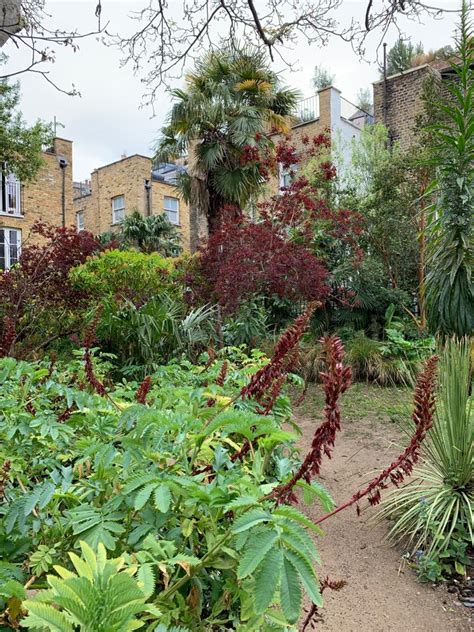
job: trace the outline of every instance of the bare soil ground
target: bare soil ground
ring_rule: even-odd
[[[317,541],[324,565],[319,575],[347,581],[347,585],[338,593],[325,592],[324,620],[316,625],[315,629],[329,632],[465,632],[473,629],[469,610],[444,588],[418,583],[415,572],[402,560],[403,551],[388,544],[385,539],[387,529],[385,524],[374,525],[369,519],[374,510],[369,508],[358,518],[354,509],[350,508],[327,521],[324,526],[327,535]],[[346,500],[369,480],[375,471],[380,471],[398,455],[404,438],[394,421],[399,415],[407,413],[410,395],[402,389],[376,387],[357,384],[344,396],[343,411],[343,430],[338,438],[332,459],[324,461],[321,482],[329,489],[337,505]],[[300,442],[302,449],[309,446],[315,426],[321,420],[322,402],[321,389],[317,386],[310,389],[304,404],[295,411],[303,433]],[[303,509],[314,520],[323,512],[317,505]]]

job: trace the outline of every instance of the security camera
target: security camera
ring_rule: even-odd
[[[68,162],[66,158],[64,157],[59,157],[58,159],[58,163],[61,169],[65,169],[68,165]]]

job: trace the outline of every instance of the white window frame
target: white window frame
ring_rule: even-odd
[[[84,212],[83,210],[76,212],[76,228],[77,232],[82,232],[85,228],[85,221]]]
[[[125,217],[125,195],[121,194],[122,195],[115,196],[111,198],[112,216],[112,225],[117,225],[121,223]],[[124,200],[123,201],[123,206],[116,207],[115,202],[120,199]],[[118,220],[116,216],[117,212],[120,212],[120,217]]]
[[[163,204],[164,206],[164,212],[168,219],[168,221],[174,225],[180,225],[180,211],[179,198],[172,196],[164,196]],[[176,209],[172,208],[167,208],[167,200],[173,200],[173,203],[176,202]],[[176,221],[170,218],[169,212],[176,213]]]
[[[3,237],[3,241],[0,241],[0,250],[3,248],[4,269],[0,265],[0,270],[8,270],[12,265],[16,264],[19,260],[21,252],[22,231],[19,229],[12,228],[4,226],[0,226],[0,237]],[[12,261],[11,243],[10,242],[12,232],[16,234],[17,241],[16,245],[17,251],[16,260]]]
[[[21,182],[11,173],[7,173],[5,166],[1,171],[0,175],[1,179],[0,184],[0,215],[20,217],[22,216],[21,205]]]

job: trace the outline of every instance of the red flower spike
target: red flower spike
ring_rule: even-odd
[[[242,398],[249,398],[261,401],[266,392],[270,390],[276,381],[280,379],[283,373],[286,377],[287,369],[286,359],[297,346],[303,334],[307,328],[311,317],[315,309],[315,305],[311,305],[280,337],[276,345],[270,362],[254,374],[247,385],[241,391]]]
[[[228,369],[228,362],[229,361],[225,360],[222,365],[218,375],[215,381],[216,385],[223,386],[224,384]]]
[[[135,400],[139,403],[145,405],[146,403],[147,396],[151,388],[152,382],[151,377],[147,375],[137,390],[135,396]]]
[[[11,461],[6,459],[0,469],[0,499],[4,497],[6,485],[10,477]]]
[[[4,322],[3,335],[0,344],[0,357],[4,357],[8,356],[11,351],[16,339],[16,334],[15,327],[13,319],[8,316],[4,316]]]
[[[381,499],[381,490],[386,488],[390,482],[396,486],[403,482],[406,476],[410,476],[420,456],[421,444],[432,425],[435,411],[436,399],[438,356],[432,356],[425,364],[425,369],[418,375],[414,396],[414,406],[412,417],[415,427],[415,431],[409,444],[396,460],[378,476],[371,481],[365,488],[355,493],[351,499],[316,521],[317,525],[330,517],[355,504],[358,515],[360,514],[359,503],[362,498],[367,497],[370,505],[377,505]]]
[[[105,387],[99,379],[95,376],[92,356],[90,348],[95,340],[96,330],[103,308],[101,305],[96,311],[94,317],[86,330],[83,343],[84,349],[84,356],[83,356],[86,379],[95,391],[101,396],[106,397],[107,393]]]
[[[336,434],[341,429],[341,415],[339,405],[339,398],[351,384],[351,369],[343,364],[344,360],[344,348],[340,339],[334,336],[329,336],[321,340],[323,355],[327,369],[320,373],[325,393],[325,403],[324,412],[325,420],[316,430],[313,437],[311,448],[300,467],[288,483],[279,486],[274,489],[270,496],[276,499],[279,504],[297,501],[293,489],[299,480],[310,482],[313,477],[319,474],[323,455],[330,457]]]

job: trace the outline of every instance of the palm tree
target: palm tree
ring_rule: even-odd
[[[164,256],[177,256],[181,253],[180,240],[180,236],[175,226],[168,221],[167,217],[163,214],[144,217],[137,211],[134,211],[124,219],[121,228],[121,236],[125,243],[133,246],[142,252],[149,254],[156,251]]]
[[[176,100],[157,146],[157,159],[165,161],[189,154],[189,172],[180,178],[180,186],[183,196],[211,232],[216,227],[220,209],[227,204],[237,205],[242,208],[262,186],[263,180],[257,164],[243,160],[245,149],[250,146],[255,147],[264,155],[268,155],[273,146],[270,131],[289,132],[288,120],[298,100],[298,93],[282,86],[276,73],[270,70],[265,53],[252,47],[240,47],[233,44],[219,51],[212,51],[197,62],[193,71],[187,76],[185,88],[173,90],[172,94]]]

